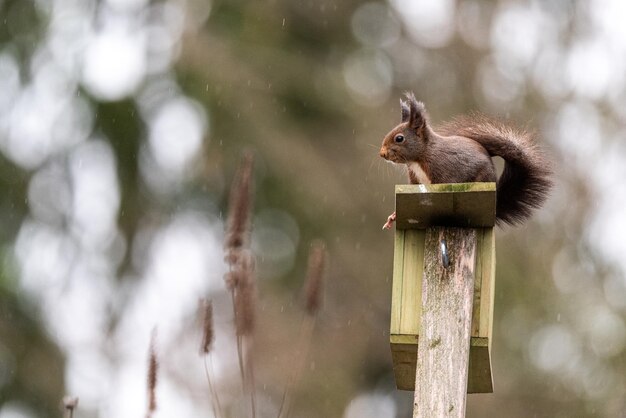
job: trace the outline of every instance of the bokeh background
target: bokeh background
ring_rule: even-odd
[[[197,298],[208,296],[215,302],[216,344],[212,359],[218,391],[234,418],[248,416],[239,378],[229,296],[224,287],[223,236],[228,189],[243,149],[250,149],[256,156],[253,246],[257,259],[259,294],[256,352],[259,417],[275,417],[295,355],[294,348],[302,318],[301,293],[309,244],[316,237],[326,241],[331,259],[324,304],[294,400],[293,417],[411,417],[412,395],[394,390],[388,339],[393,232],[379,230],[393,206],[393,184],[405,182],[404,170],[384,163],[377,154],[381,138],[399,119],[399,96],[409,89],[425,102],[435,123],[475,109],[537,129],[540,141],[555,161],[556,185],[547,205],[524,227],[499,230],[493,354],[495,393],[468,396],[467,417],[626,417],[626,187],[626,3],[621,0],[490,1],[486,0],[297,0],[0,0],[0,418],[61,417],[60,400],[65,393],[80,397],[78,417],[138,417],[145,413],[147,354],[151,332],[156,326],[160,366],[157,418],[213,416],[199,351],[200,333],[196,318]]]

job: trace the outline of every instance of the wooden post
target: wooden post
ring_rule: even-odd
[[[474,288],[474,272],[476,261],[476,248],[477,238],[476,229],[468,228],[432,227],[427,229],[425,241],[424,270],[422,285],[422,312],[417,359],[413,418],[450,417],[465,417],[465,411]],[[448,268],[444,267],[442,260],[441,241],[445,241],[450,262]]]

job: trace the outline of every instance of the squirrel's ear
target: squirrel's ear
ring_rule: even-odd
[[[410,127],[416,130],[421,130],[425,126],[427,117],[425,107],[423,103],[417,101],[412,93],[407,94],[409,104],[409,117],[408,121]]]
[[[408,104],[401,99],[400,101],[401,107],[401,122],[403,123],[408,121],[409,119],[410,113],[410,109]]]

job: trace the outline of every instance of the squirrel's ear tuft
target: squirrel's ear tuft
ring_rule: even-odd
[[[401,99],[400,101],[401,107],[401,122],[403,123],[409,121],[410,111],[409,105],[406,102]]]
[[[406,95],[408,101],[409,113],[407,121],[408,121],[410,127],[417,130],[421,130],[425,126],[427,118],[425,107],[423,103],[416,100],[413,93],[408,92]],[[403,118],[404,116],[404,109],[403,111]]]

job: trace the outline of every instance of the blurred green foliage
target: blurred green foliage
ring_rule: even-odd
[[[585,169],[563,156],[562,134],[551,129],[574,90],[554,100],[533,79],[540,54],[554,39],[539,38],[536,55],[525,68],[497,55],[494,22],[512,7],[507,1],[456,1],[453,36],[438,48],[423,44],[408,26],[429,22],[403,19],[400,1],[374,3],[387,9],[390,17],[378,16],[380,22],[398,30],[396,35],[365,45],[354,33],[361,29],[383,34],[377,25],[355,30],[354,14],[369,3],[360,1],[214,0],[206,18],[195,22],[194,7],[207,9],[205,0],[148,2],[126,9],[113,1],[85,1],[92,20],[83,22],[95,32],[117,13],[142,23],[148,8],[166,4],[186,11],[183,30],[175,45],[171,67],[144,73],[138,86],[122,97],[107,100],[90,87],[82,71],[73,72],[72,93],[87,101],[93,121],[88,140],[103,139],[113,152],[120,202],[115,221],[125,244],[121,256],[104,251],[115,271],[116,294],[108,312],[108,332],[113,334],[147,262],[140,246],[146,225],[158,230],[179,212],[192,208],[221,220],[227,208],[228,188],[242,150],[251,148],[256,156],[256,215],[278,209],[297,223],[292,261],[275,277],[262,277],[257,349],[259,390],[271,406],[279,401],[287,374],[284,366],[299,325],[299,295],[310,240],[323,237],[329,245],[331,264],[325,304],[311,349],[309,367],[297,391],[295,409],[301,417],[341,416],[358,393],[380,393],[393,399],[398,417],[411,416],[411,394],[394,391],[388,337],[393,235],[379,230],[393,206],[393,184],[406,181],[402,170],[384,164],[378,157],[379,140],[399,119],[398,97],[409,89],[425,102],[435,122],[475,109],[529,123],[540,131],[542,144],[551,149],[557,168],[557,188],[547,208],[526,227],[498,231],[498,262],[493,351],[495,394],[469,396],[467,416],[487,417],[621,417],[626,411],[625,362],[623,332],[624,311],[605,294],[607,283],[613,283],[619,295],[625,288],[618,269],[588,242],[587,222],[593,217],[593,188]],[[0,279],[0,417],[5,404],[20,402],[35,416],[59,416],[59,402],[65,390],[65,356],[45,322],[38,302],[21,284],[24,279],[15,259],[16,239],[25,222],[34,218],[27,192],[35,174],[54,163],[64,164],[78,143],[50,153],[39,165],[22,164],[10,155],[8,128],[0,130],[0,234],[3,261]],[[161,80],[169,81],[166,90],[197,101],[207,115],[208,124],[198,156],[187,164],[185,174],[161,190],[157,185],[166,182],[146,168],[152,122],[143,107],[142,96]],[[21,88],[34,81],[54,13],[63,1],[0,0],[0,53],[10,54],[19,65]],[[572,38],[591,25],[571,1],[562,9],[530,1],[519,3],[559,30],[559,45],[567,51]],[[583,317],[601,308],[617,325],[607,329],[618,337],[595,340]],[[569,293],[558,288],[559,257],[567,259],[569,278],[581,286]],[[570,336],[569,345],[558,339],[554,353],[573,353],[563,365],[550,356],[554,328]],[[79,243],[69,214],[57,228]],[[620,126],[619,116],[598,110],[610,123]],[[607,353],[596,348],[603,341],[618,347]],[[225,304],[229,297],[221,290],[210,296]],[[77,416],[98,416],[92,404]],[[522,85],[515,94],[506,96],[508,87]],[[357,89],[349,87],[358,75]]]

